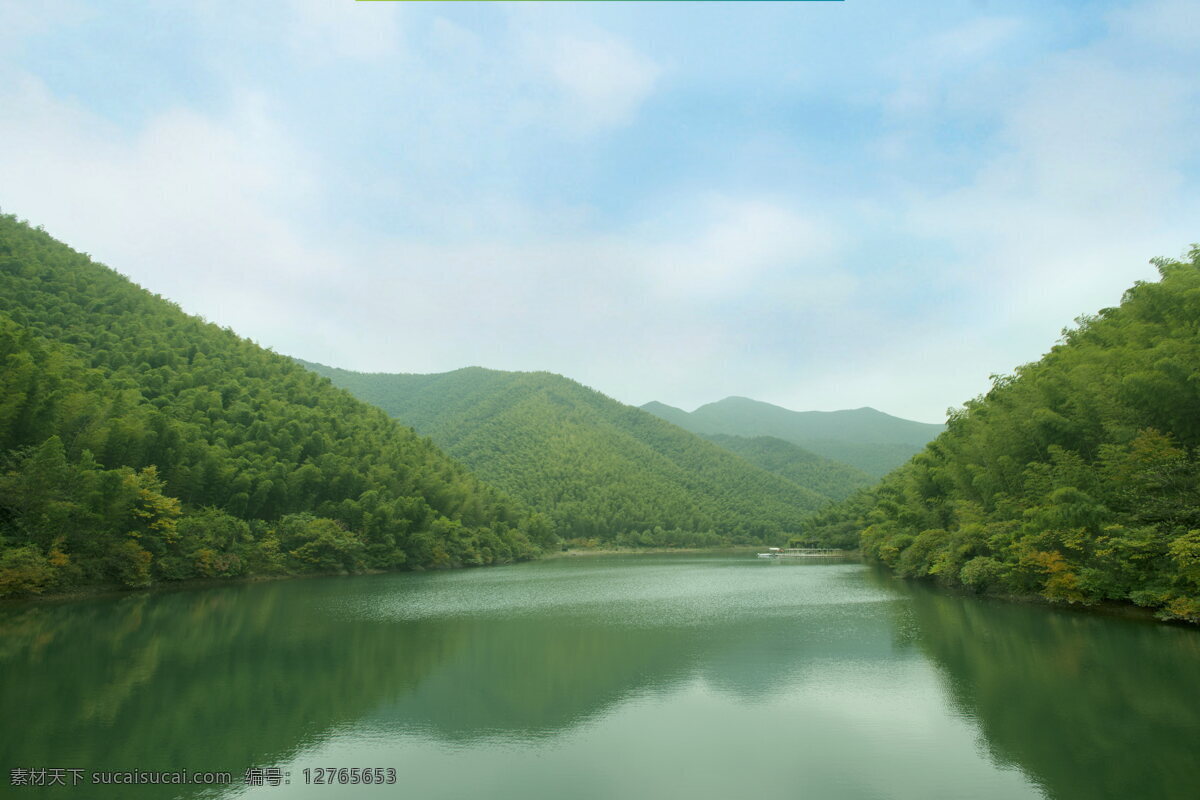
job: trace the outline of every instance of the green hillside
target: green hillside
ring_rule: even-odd
[[[193,316],[11,216],[1,216],[0,226],[0,596],[114,581],[133,587],[161,580],[263,573],[376,569],[502,561],[534,554],[515,506],[415,433],[283,357]]]
[[[836,500],[843,500],[856,491],[873,484],[876,480],[864,472],[851,466],[816,455],[792,443],[770,436],[745,437],[722,434],[707,434],[702,437],[737,454],[751,463],[774,474]]]
[[[713,544],[725,541],[778,541],[795,532],[804,516],[828,502],[828,498],[759,468],[720,447],[561,376],[545,373],[501,372],[474,367],[443,374],[419,375],[360,374],[314,364],[306,365],[426,435],[489,482],[548,515],[556,531],[566,538],[590,538],[623,544]]]
[[[821,456],[850,465],[874,477],[880,477],[909,459],[943,430],[946,426],[901,419],[870,408],[829,412],[810,411],[799,412],[743,397],[730,397],[689,412],[657,402],[648,403],[641,408],[686,429],[703,435],[721,434],[748,437],[771,436],[797,445]]]
[[[1161,617],[1200,621],[1200,248],[1193,248],[1187,262],[1156,259],[1162,280],[1132,286],[1120,305],[1081,319],[1043,359],[995,380],[992,389],[950,417],[948,429],[908,465],[889,475],[880,486],[828,511],[807,529],[807,535],[833,542],[860,533],[863,550],[904,576],[924,577],[985,592],[1037,594],[1056,602],[1090,604],[1111,599],[1157,608]]]

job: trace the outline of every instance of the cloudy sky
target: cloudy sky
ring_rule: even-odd
[[[1116,303],[1129,284],[1156,276],[1148,258],[1179,255],[1200,236],[1200,4],[1193,0],[774,3],[361,3],[321,0],[288,3],[0,1],[0,209],[28,220],[181,306],[283,353],[362,371],[435,372],[470,366],[560,372],[630,404],[656,399],[688,409],[736,393],[799,409],[874,408],[928,422],[988,387],[988,377],[1040,357],[1075,317]]]

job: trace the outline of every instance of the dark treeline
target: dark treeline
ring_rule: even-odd
[[[0,218],[0,596],[114,581],[129,586],[197,577],[490,563],[530,557],[537,549],[527,535],[531,521],[518,505],[487,487],[425,439],[282,356],[190,315],[9,215]]]
[[[992,390],[951,415],[947,430],[907,465],[888,475],[880,485],[820,514],[805,530],[809,537],[833,544],[852,545],[860,534],[863,551],[899,573],[990,593],[1037,594],[1056,602],[1089,604],[1112,599],[1155,608],[1161,618],[1200,621],[1200,248],[1194,246],[1185,262],[1156,258],[1161,281],[1137,284],[1125,294],[1121,306],[1081,319],[1041,361],[1018,368],[1014,375],[995,378]]]
[[[743,458],[640,409],[627,406],[563,376],[548,373],[505,372],[474,367],[441,374],[363,374],[308,363],[311,368],[426,435],[486,481],[537,509],[535,517],[566,539],[595,544],[630,546],[704,546],[785,541],[812,511],[830,502],[828,497],[758,467]]]

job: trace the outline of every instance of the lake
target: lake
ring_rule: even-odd
[[[7,796],[317,798],[350,797],[481,798],[914,798],[1195,798],[1200,784],[1200,631],[1140,621],[958,596],[902,582],[856,562],[771,563],[746,555],[584,556],[487,569],[292,580],[0,607],[0,674],[3,678],[2,782]],[[229,771],[233,782],[224,786],[95,786],[93,771]],[[9,787],[13,769],[82,769],[80,786],[61,788]],[[354,777],[395,783],[338,786]]]

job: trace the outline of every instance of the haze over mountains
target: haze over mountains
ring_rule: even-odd
[[[830,412],[814,411],[797,412],[764,402],[735,396],[702,406],[691,413],[656,401],[642,405],[643,409],[688,430],[704,435],[720,434],[747,437],[771,436],[799,446],[821,456],[853,466],[874,477],[880,477],[908,460],[945,429],[944,425],[918,422],[895,417],[868,407]]]
[[[504,372],[473,367],[442,374],[362,374],[306,362],[301,363],[423,433],[490,483],[548,514],[564,538],[591,537],[607,540],[636,532],[651,533],[637,544],[678,543],[653,531],[678,531],[688,542],[708,532],[743,540],[795,533],[806,515],[870,480],[848,467],[830,464],[783,442],[786,453],[768,447],[776,466],[791,466],[790,476],[766,468],[769,457],[744,457],[634,407],[627,406],[567,378],[549,373]],[[801,481],[805,469],[820,474],[821,491]]]

